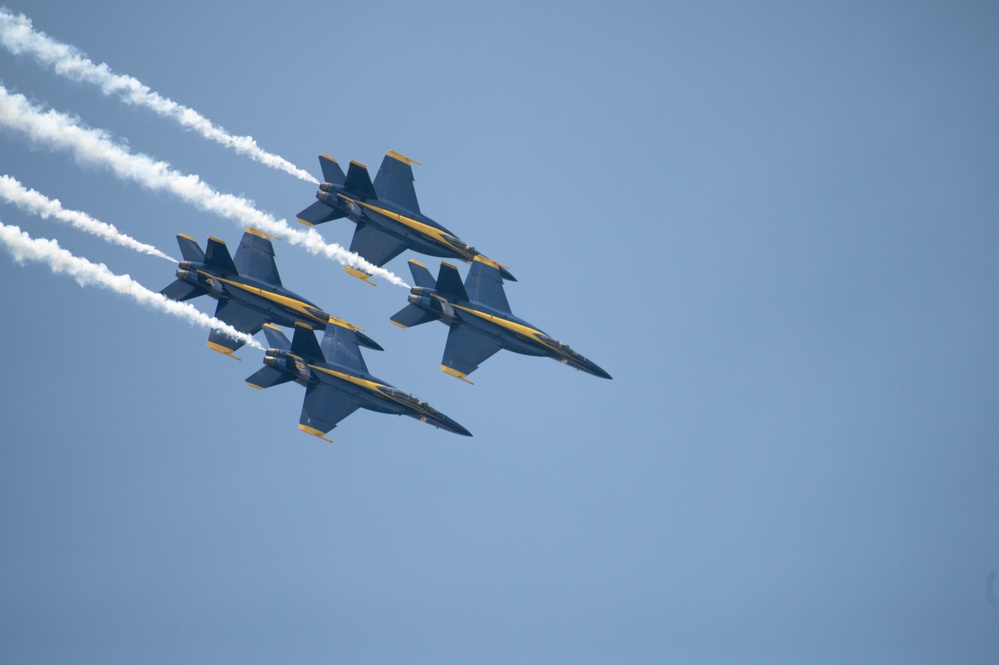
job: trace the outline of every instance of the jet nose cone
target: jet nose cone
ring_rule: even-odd
[[[601,378],[608,379],[612,380],[613,377],[607,372],[601,368],[593,364],[593,370],[592,368],[591,373]]]
[[[611,375],[600,367],[591,361],[587,360],[579,365],[579,369],[586,372],[604,379],[612,379]]]
[[[446,430],[460,435],[469,437],[473,436],[472,433],[451,418],[443,415],[439,417],[439,421],[435,424],[439,427]]]

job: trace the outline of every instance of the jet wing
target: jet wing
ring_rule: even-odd
[[[327,327],[321,345],[322,352],[327,362],[345,367],[368,375],[366,364],[360,351],[356,333],[351,329],[331,323]]]
[[[216,310],[215,317],[240,331],[249,335],[253,335],[260,331],[267,320],[262,314],[231,300],[220,300]],[[243,342],[232,338],[217,330],[213,329],[210,334],[208,343],[209,347],[224,354],[229,355],[242,346]]]
[[[334,208],[321,201],[317,201],[297,214],[298,221],[307,225],[312,226],[334,220],[345,216],[344,212]]]
[[[341,421],[359,408],[347,393],[322,383],[312,383],[307,388],[300,419],[300,429],[321,438]]]
[[[380,200],[394,203],[412,212],[420,213],[414,186],[414,179],[411,164],[416,162],[393,151],[389,151],[386,155],[377,174],[373,184],[375,190]]]
[[[446,372],[464,380],[464,377],[476,370],[480,364],[500,350],[501,346],[489,337],[466,325],[456,324],[451,326],[442,360],[441,368]]]
[[[275,260],[272,243],[267,235],[253,228],[248,228],[243,235],[234,257],[234,263],[240,275],[255,278],[276,286],[282,286]]]
[[[512,313],[505,294],[502,275],[498,269],[476,260],[472,265],[465,283],[465,289],[471,301],[482,304],[505,313]]]
[[[397,256],[406,249],[406,245],[396,238],[367,223],[362,223],[357,226],[349,250],[358,254],[374,265],[381,266]]]

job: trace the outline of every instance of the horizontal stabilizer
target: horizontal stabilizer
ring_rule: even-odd
[[[349,165],[344,185],[347,190],[363,199],[376,199],[378,198],[366,167],[364,165],[352,160]]]
[[[321,201],[317,201],[297,214],[298,221],[309,226],[312,226],[334,220],[345,216],[345,212],[331,207],[327,204]]]
[[[391,317],[392,323],[400,327],[407,328],[412,327],[438,319],[438,316],[415,305],[409,304]]]
[[[319,156],[319,160],[324,180],[326,182],[337,185],[343,185],[345,181],[345,175],[336,160],[324,154]]]
[[[265,389],[294,380],[295,376],[290,373],[281,371],[269,366],[265,366],[246,379],[246,383],[252,387],[259,389]]]
[[[195,240],[191,237],[185,234],[177,234],[178,243],[184,260],[196,263],[205,263],[205,255]]]
[[[269,347],[282,350],[290,350],[291,343],[281,330],[275,325],[268,323],[263,326],[263,331],[267,340]]]
[[[188,283],[178,279],[160,291],[161,294],[170,299],[179,302],[183,302],[192,298],[203,295],[207,292],[200,287]]]
[[[223,241],[213,237],[209,237],[208,240],[204,263],[209,266],[217,269],[224,274],[239,274],[226,245]]]
[[[238,359],[240,359],[232,354],[243,346],[244,342],[233,338],[217,329],[212,329],[209,334],[208,347],[213,350],[228,356]]]
[[[416,286],[433,289],[436,289],[436,281],[424,264],[414,260],[410,260],[409,265]]]
[[[460,274],[455,266],[442,261],[437,281],[436,289],[441,293],[449,295],[461,300],[468,301],[469,299],[461,279]]]

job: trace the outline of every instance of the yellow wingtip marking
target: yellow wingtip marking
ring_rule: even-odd
[[[450,268],[457,269],[456,266],[450,263],[443,261],[441,263],[442,266],[446,266]]]
[[[426,265],[421,262],[414,259],[410,259],[409,263],[414,264],[421,267],[425,269],[427,268]]]
[[[263,327],[269,328],[276,331],[281,331],[281,329],[277,326],[271,323],[265,323]]]
[[[373,286],[376,286],[376,284],[370,281],[370,275],[362,271],[351,266],[344,266],[345,271],[349,274]]]
[[[498,269],[500,268],[509,269],[509,267],[505,265],[499,263],[482,254],[476,254],[472,261],[477,261]]]
[[[364,169],[367,169],[366,165],[355,160],[351,160],[350,163]]]
[[[391,150],[386,153],[387,156],[412,165],[412,164],[421,165],[421,163],[416,161],[397,152],[392,150]]]
[[[363,331],[364,329],[349,322],[342,319],[336,317],[330,316],[328,320],[328,324],[335,325],[346,328],[354,330]]]
[[[335,163],[337,163],[336,159],[324,153],[319,156],[322,158],[324,158]]]
[[[247,380],[246,385],[252,388],[259,390],[265,389],[261,386],[251,383]]]
[[[467,379],[465,374],[458,371],[443,364],[440,366],[442,371],[471,385],[474,385],[474,383]]]
[[[241,361],[242,359],[234,355],[234,351],[233,350],[218,344],[209,341],[207,344],[210,349],[220,353],[236,360]]]
[[[299,424],[300,430],[306,433],[321,439],[328,442],[333,443],[331,439],[325,437],[323,432],[317,429],[307,426],[303,424]]]
[[[310,331],[314,331],[314,328],[308,324],[300,321],[296,321],[295,324],[296,327],[301,327]]]
[[[193,242],[197,241],[192,237],[191,236],[184,233],[179,233],[177,237],[182,238],[189,240]]]
[[[311,227],[315,225],[310,222],[306,221],[299,217],[295,217],[297,221],[302,224]]]
[[[266,240],[271,241],[282,241],[282,238],[278,236],[264,232],[256,228],[252,227],[248,227],[245,232],[255,236],[260,237]]]
[[[403,329],[407,329],[408,327],[396,321],[392,320],[390,320],[391,323],[396,326]]]
[[[213,236],[209,236],[208,240],[210,241],[214,241],[220,243],[224,245],[225,241],[220,239]]]

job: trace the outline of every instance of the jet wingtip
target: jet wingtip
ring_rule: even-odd
[[[320,430],[313,428],[303,424],[299,424],[300,430],[306,433],[328,442],[332,443],[332,440],[323,435],[326,434]]]

